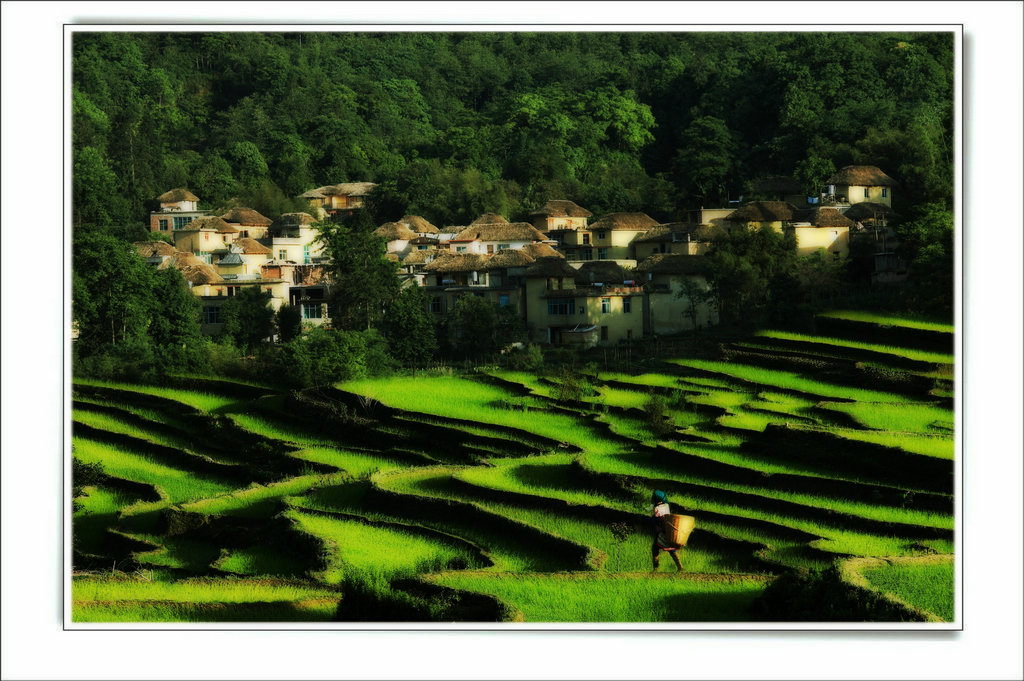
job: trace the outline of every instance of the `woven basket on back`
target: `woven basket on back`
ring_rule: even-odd
[[[670,514],[663,516],[664,530],[665,538],[677,546],[686,546],[689,537],[695,526],[695,518],[692,516]]]

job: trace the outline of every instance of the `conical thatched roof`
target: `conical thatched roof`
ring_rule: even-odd
[[[241,207],[232,208],[228,213],[219,216],[229,223],[256,226],[268,226],[272,224],[271,220],[262,215],[254,209]]]
[[[175,188],[158,196],[156,200],[162,203],[168,203],[184,201],[197,201],[201,200],[186,188]]]
[[[524,272],[524,276],[529,277],[570,277],[575,278],[577,274],[577,270],[571,266],[562,258],[543,258],[538,260]]]
[[[204,229],[210,229],[222,233],[239,232],[238,228],[231,225],[218,216],[203,216],[195,219],[182,228],[182,231],[198,231]]]
[[[133,243],[138,253],[144,258],[148,258],[156,256],[172,256],[176,251],[174,247],[166,242],[162,241],[142,241]]]
[[[860,202],[853,205],[847,210],[843,214],[846,218],[857,221],[861,221],[870,220],[883,217],[888,218],[898,217],[898,215],[891,207],[884,204],[869,202]]]
[[[471,221],[470,226],[474,226],[484,224],[508,223],[508,220],[502,216],[494,213],[484,213],[472,222]]]
[[[705,274],[711,271],[704,256],[698,255],[668,254],[654,254],[639,263],[636,268],[636,272],[641,273],[664,274]]]
[[[439,229],[421,216],[413,215],[404,215],[398,222],[404,225],[414,232],[421,234],[439,234]]]
[[[240,238],[232,244],[232,250],[236,252],[240,252],[244,254],[263,254],[268,255],[272,253],[271,249],[252,238]]]
[[[794,221],[801,222],[809,222],[812,226],[825,228],[830,227],[845,227],[850,228],[855,227],[855,223],[847,217],[842,214],[835,207],[817,207],[796,211],[794,217]]]
[[[532,215],[545,216],[552,217],[591,217],[592,213],[569,200],[549,200],[545,205],[529,214]]]
[[[775,201],[756,201],[751,202],[729,214],[725,219],[729,221],[740,222],[767,222],[788,221],[792,220],[796,207],[789,202]]]
[[[544,241],[546,236],[529,223],[522,222],[518,223],[509,223],[505,221],[496,223],[481,223],[475,222],[455,236],[454,241],[472,240],[491,241]]]
[[[283,227],[294,227],[304,225],[312,224],[318,221],[313,216],[308,213],[302,212],[294,212],[290,213],[285,213],[279,216],[271,225],[271,229],[279,229]]]
[[[601,230],[620,230],[645,231],[657,225],[657,221],[644,213],[636,213],[618,212],[608,214],[590,225],[589,229],[594,231]]]
[[[461,254],[453,254],[449,252],[442,252],[431,262],[424,266],[424,271],[442,273],[459,272],[482,271],[486,269],[488,260],[487,256],[480,254],[465,253]]]
[[[542,258],[547,258],[551,257],[564,259],[564,255],[556,250],[547,243],[533,243],[524,245],[521,250],[537,261]]]
[[[791,176],[771,176],[753,182],[752,189],[755,192],[766,193],[789,194],[802,194],[804,191],[803,187]]]
[[[534,263],[535,259],[521,249],[513,249],[503,249],[491,256],[488,262],[488,269],[499,269],[513,267],[525,267]]]
[[[376,229],[374,233],[382,238],[386,241],[406,240],[407,241],[417,238],[417,234],[402,224],[393,222],[387,222]]]
[[[827,184],[846,186],[896,186],[898,183],[875,166],[850,165],[844,167],[838,171],[828,180]]]

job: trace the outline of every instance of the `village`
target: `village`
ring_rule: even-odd
[[[474,295],[513,309],[526,326],[531,342],[551,346],[591,347],[683,333],[717,325],[720,316],[710,291],[705,258],[717,235],[764,228],[795,237],[798,255],[843,260],[849,258],[851,243],[866,242],[874,260],[871,281],[883,284],[906,279],[907,266],[894,252],[897,243],[891,229],[893,189],[898,183],[875,166],[846,166],[834,174],[820,195],[808,197],[791,177],[768,177],[753,184],[754,200],[723,207],[689,211],[685,221],[661,223],[642,212],[613,212],[599,217],[570,200],[551,200],[529,213],[528,222],[510,222],[502,215],[486,212],[467,226],[436,226],[423,216],[407,215],[379,226],[374,233],[387,244],[387,258],[395,263],[404,286],[422,286],[430,313],[439,321],[461,295]],[[170,238],[134,243],[137,250],[153,267],[179,269],[193,294],[202,301],[201,329],[212,336],[222,330],[221,306],[245,287],[256,287],[270,296],[268,304],[276,311],[286,303],[299,309],[305,326],[330,325],[331,284],[327,256],[316,225],[323,221],[339,221],[365,206],[374,183],[356,182],[318,187],[302,194],[312,212],[285,213],[272,220],[249,208],[237,207],[219,216],[198,208],[200,198],[184,187],[159,195],[159,210],[150,213],[150,231]]]

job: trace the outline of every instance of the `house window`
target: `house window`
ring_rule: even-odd
[[[588,245],[591,243],[590,238],[590,234],[588,233],[583,233],[582,236],[582,244],[584,245]]]
[[[599,231],[597,232],[596,233],[596,239],[601,240],[605,239],[605,235],[606,236],[604,231]]]
[[[609,326],[601,326],[601,340],[606,342],[609,338]]]
[[[310,245],[306,244],[303,248],[303,254],[304,264],[310,264],[311,260]]]
[[[248,238],[249,236],[249,232],[245,230],[244,230],[240,232],[240,238]]]
[[[548,302],[548,315],[567,315],[575,313],[575,304],[573,299],[550,299]]]
[[[303,319],[322,319],[322,308],[321,303],[302,303],[302,315]]]
[[[601,298],[601,313],[605,314],[610,312],[610,298]]]
[[[221,310],[220,306],[204,306],[202,311],[203,315],[203,324],[218,324],[222,322],[221,317]]]
[[[608,255],[608,249],[606,248],[599,248],[598,251],[598,259],[601,260],[607,259]]]
[[[499,297],[499,305],[503,307],[510,305],[510,296],[507,294],[500,294]]]
[[[193,220],[187,217],[173,217],[173,229],[178,230],[182,229]]]
[[[278,254],[278,259],[283,261],[287,259],[287,250],[285,249],[279,249]]]
[[[584,260],[592,260],[593,258],[593,251],[592,249],[588,249],[581,252]]]
[[[881,191],[881,196],[884,198],[888,197],[887,196],[887,187],[883,187]]]
[[[631,298],[627,297],[623,299],[623,312],[627,314],[631,313]]]
[[[167,219],[159,219],[158,222],[160,231],[168,231],[169,224]]]
[[[442,314],[442,300],[440,296],[434,296],[431,300],[429,309],[431,313],[438,314]]]
[[[200,258],[207,264],[213,264],[212,262],[213,254],[209,252],[200,251],[196,253],[196,256]]]
[[[494,245],[492,244],[488,244],[487,247],[487,253],[489,254],[493,254],[494,252]]]
[[[468,250],[466,246],[457,246],[456,249],[456,253],[464,253]]]
[[[209,234],[210,233],[206,232],[204,234],[204,240],[209,240]]]
[[[864,189],[864,193],[863,194],[864,198],[869,198],[869,188],[865,187]]]
[[[498,248],[499,251],[508,249],[510,246],[507,244],[500,244],[499,243]]]

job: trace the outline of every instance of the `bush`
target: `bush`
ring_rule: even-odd
[[[645,414],[645,421],[652,434],[659,438],[662,438],[674,432],[674,425],[671,419],[666,413],[666,399],[660,395],[652,394],[644,405],[643,410]]]
[[[376,330],[358,331],[349,331],[315,328],[287,343],[282,344],[274,360],[274,372],[280,381],[289,385],[300,387],[328,385],[337,382],[384,374],[393,368],[394,362],[388,354],[385,342]]]
[[[506,364],[509,369],[520,371],[537,371],[543,366],[544,360],[544,356],[543,352],[539,346],[531,343],[521,348],[517,348],[509,351],[506,356]]]

